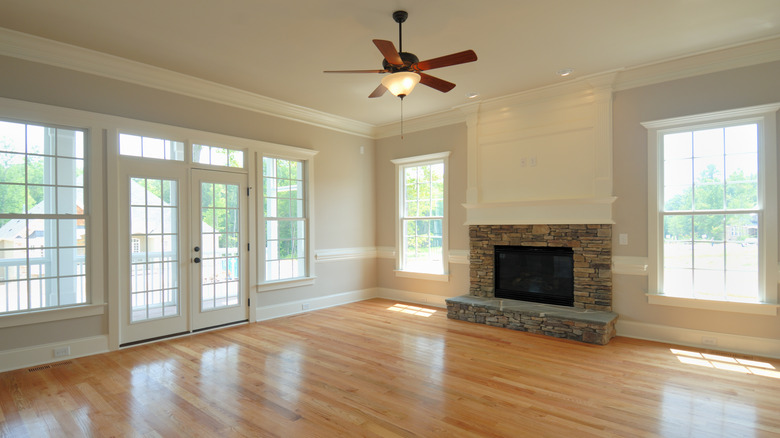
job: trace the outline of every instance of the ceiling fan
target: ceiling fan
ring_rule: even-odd
[[[382,62],[383,70],[351,70],[323,71],[327,73],[392,73],[382,79],[382,83],[370,94],[369,98],[381,97],[387,90],[402,99],[409,94],[416,84],[420,83],[445,93],[454,88],[455,84],[439,78],[423,73],[424,71],[476,61],[478,56],[472,49],[419,62],[419,57],[411,53],[403,51],[402,38],[402,25],[406,20],[409,14],[405,11],[395,11],[392,16],[395,22],[399,23],[399,48],[398,52],[393,43],[386,40],[374,39],[374,43],[384,57]]]

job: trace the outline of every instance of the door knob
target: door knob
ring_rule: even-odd
[[[194,263],[200,263],[201,259],[198,257],[196,257],[193,259]]]
[[[194,249],[195,252],[199,252],[200,250],[199,246],[195,246]]]

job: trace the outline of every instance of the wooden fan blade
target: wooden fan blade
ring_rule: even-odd
[[[375,39],[373,41],[376,46],[382,54],[385,59],[389,63],[393,65],[403,65],[404,63],[394,45],[391,41]]]
[[[476,53],[472,50],[468,50],[460,52],[424,61],[421,61],[416,64],[416,70],[422,71],[466,63],[476,61],[477,57]]]
[[[372,98],[376,98],[382,96],[387,90],[387,89],[384,85],[380,83],[378,87],[367,97]]]
[[[456,86],[455,84],[441,79],[424,73],[419,73],[421,77],[420,83],[445,93],[451,90]]]
[[[323,71],[323,73],[385,73],[388,71],[386,70],[340,70],[336,71]]]

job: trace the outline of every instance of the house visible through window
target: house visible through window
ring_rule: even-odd
[[[84,304],[89,300],[86,282],[86,240],[88,236],[84,189],[85,169],[85,132],[79,129],[0,121],[0,313],[12,313]]]
[[[775,157],[775,145],[764,142],[765,123],[762,117],[714,119],[695,118],[691,123],[667,127],[661,122],[648,123],[651,129],[650,142],[655,136],[655,153],[657,168],[651,178],[651,199],[655,204],[656,218],[651,218],[651,244],[657,257],[651,257],[652,275],[650,288],[666,296],[709,300],[758,303],[774,297],[776,261],[776,241],[771,238],[777,228],[776,204],[776,184],[767,184],[769,157]]]
[[[307,276],[307,219],[305,197],[304,162],[279,158],[263,157],[263,207],[265,222],[265,281],[288,280]]]
[[[399,240],[399,271],[433,274],[444,274],[446,270],[446,251],[447,245],[446,222],[447,198],[446,167],[448,153],[393,160],[397,167],[398,182]]]

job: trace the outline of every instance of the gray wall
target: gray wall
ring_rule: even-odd
[[[0,57],[0,96],[178,126],[318,150],[315,160],[315,250],[345,248],[394,247],[394,168],[391,159],[451,150],[449,204],[450,250],[468,251],[468,232],[463,204],[466,200],[466,123],[406,134],[403,140],[396,136],[376,141],[135,85],[6,57]],[[614,193],[618,198],[614,206],[614,236],[626,232],[630,237],[628,246],[613,245],[615,256],[647,257],[647,177],[646,132],[640,122],[776,102],[780,102],[780,62],[776,62],[617,92],[613,101]],[[614,275],[615,308],[622,320],[780,340],[780,318],[647,305],[647,277]],[[297,288],[272,295],[271,304],[376,287],[446,296],[465,294],[468,290],[468,264],[451,264],[450,281],[446,283],[398,278],[394,274],[395,261],[387,258],[316,264],[318,279],[314,286]],[[0,329],[0,351],[108,333],[106,317],[92,317],[37,325]],[[107,292],[108,299],[115,299],[113,290]],[[779,163],[772,163],[774,172]]]
[[[395,220],[396,216],[395,181],[395,166],[390,160],[449,151],[449,189],[448,193],[449,223],[449,250],[467,251],[469,247],[466,212],[462,204],[466,202],[467,173],[466,127],[465,123],[436,128],[418,132],[404,134],[403,140],[400,135],[378,140],[376,152],[376,221],[376,246],[390,248],[395,246]],[[379,258],[377,262],[378,287],[401,291],[408,291],[449,297],[468,293],[468,264],[450,264],[450,275],[449,282],[444,282],[397,277],[393,271],[396,266],[395,259]]]
[[[315,233],[314,250],[371,247],[375,246],[374,165],[374,140],[166,92],[96,76],[7,57],[0,57],[0,97],[15,99],[141,120],[310,149],[319,151],[314,160],[314,201]],[[0,329],[0,351],[108,334],[107,316],[93,317]],[[292,299],[310,299],[342,292],[374,288],[376,283],[374,259],[366,260],[322,263],[317,265],[315,285],[288,291],[280,295]],[[273,303],[269,295],[260,294],[257,298]],[[116,299],[115,290],[106,293],[109,300]],[[89,236],[106,241],[109,236]]]
[[[647,132],[640,122],[678,117],[780,102],[780,61],[616,92],[613,101],[613,149],[614,193],[617,197],[613,210],[613,216],[616,223],[613,229],[613,255],[648,257]],[[780,339],[780,317],[762,316],[651,305],[647,304],[647,277],[614,275],[614,311],[620,314],[621,321],[629,321],[699,330],[775,339]],[[617,236],[622,233],[629,234],[629,246],[618,246]],[[777,172],[779,163],[767,163],[769,172]]]

